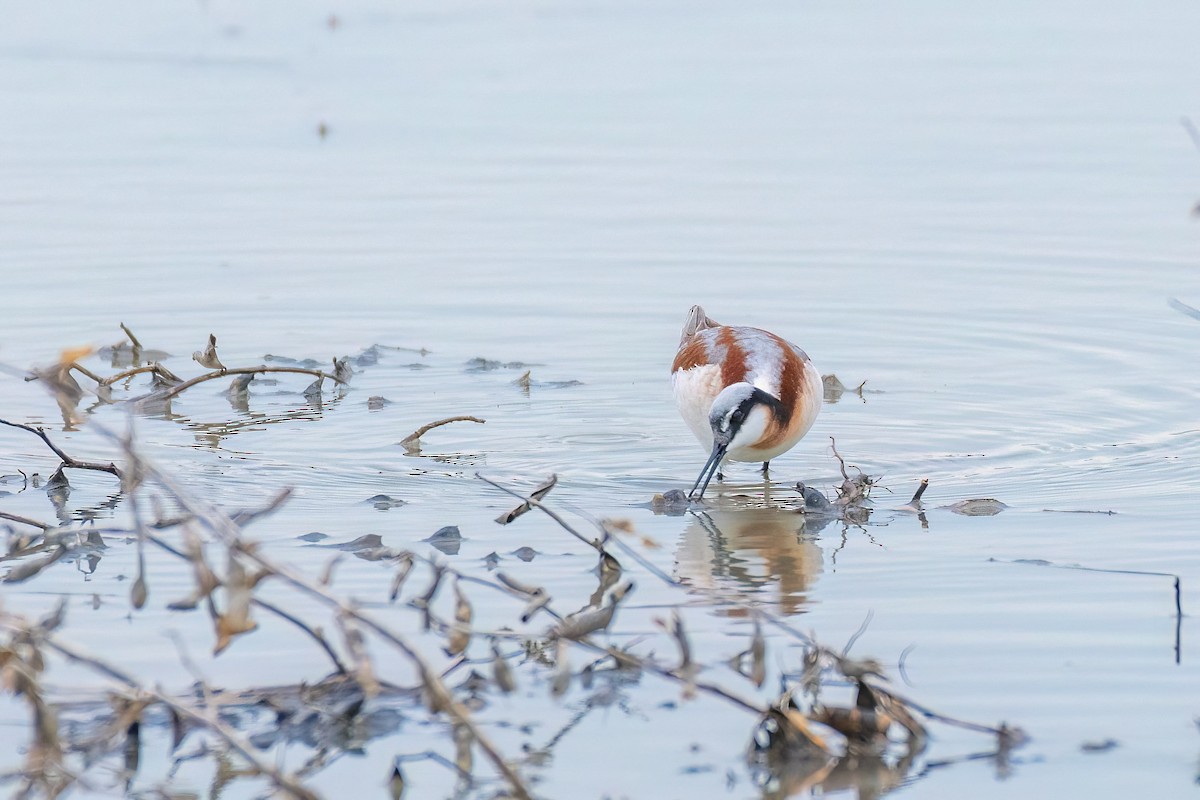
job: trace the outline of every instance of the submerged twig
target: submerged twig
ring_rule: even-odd
[[[481,424],[485,424],[486,420],[472,416],[460,415],[439,420],[422,426],[408,436],[401,440],[400,444],[405,447],[407,451],[419,451],[420,447],[420,437],[432,429],[455,422],[462,421],[467,421]]]
[[[177,385],[163,391],[154,393],[142,399],[168,400],[173,398],[182,392],[200,383],[233,375],[254,375],[266,373],[280,373],[303,374],[321,378],[326,378],[341,384],[346,382],[335,375],[318,370],[296,367],[277,367],[262,365],[261,366],[218,369],[187,380]]]

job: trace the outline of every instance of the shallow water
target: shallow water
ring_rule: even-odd
[[[739,606],[759,602],[840,645],[874,612],[855,650],[894,663],[907,646],[908,693],[955,717],[1022,725],[1034,737],[1003,781],[986,761],[926,770],[907,796],[1181,795],[1196,779],[1194,623],[1183,618],[1178,657],[1171,579],[1062,569],[1030,561],[1179,574],[1187,612],[1200,572],[1194,540],[1200,448],[1192,358],[1200,323],[1167,307],[1169,296],[1200,306],[1195,269],[1200,230],[1187,213],[1200,197],[1200,158],[1177,120],[1195,109],[1200,7],[1170,1],[1139,7],[1022,3],[990,11],[953,4],[537,4],[294,4],[275,10],[227,4],[62,4],[9,7],[0,39],[0,261],[4,269],[0,361],[18,369],[52,362],[63,347],[118,342],[123,320],[180,375],[199,372],[186,356],[216,332],[225,364],[258,364],[266,354],[325,360],[379,344],[430,351],[383,350],[343,397],[309,405],[302,377],[256,382],[244,408],[233,407],[214,381],[174,401],[172,419],[137,418],[143,448],[205,498],[237,508],[266,501],[281,486],[297,487],[285,509],[251,529],[278,555],[316,575],[330,554],[295,538],[319,530],[342,542],[370,532],[401,548],[455,523],[466,537],[452,563],[484,572],[488,553],[576,608],[596,589],[591,552],[536,515],[503,529],[491,521],[511,503],[472,474],[531,481],[558,472],[554,501],[599,516],[623,516],[659,545],[647,557],[695,588],[686,623],[707,664],[736,653]],[[765,326],[801,344],[822,370],[866,390],[827,406],[804,443],[772,464],[774,510],[754,509],[765,488],[752,466],[734,467],[708,531],[695,516],[657,516],[642,506],[656,492],[689,486],[705,457],[673,410],[666,375],[686,309],[698,301],[719,321]],[[586,713],[537,774],[545,797],[758,796],[741,763],[751,726],[744,713],[710,701],[680,702],[678,687],[644,679],[613,707]],[[118,545],[89,577],[67,563],[2,594],[6,609],[33,612],[73,595],[68,633],[99,651],[119,632],[125,666],[172,687],[191,683],[165,630],[180,630],[211,680],[233,687],[314,679],[327,667],[309,644],[272,624],[211,660],[208,622],[164,608],[191,585],[185,569],[152,555],[152,602],[132,616],[126,601],[135,548]],[[831,490],[838,477],[828,437],[850,461],[881,480],[870,525],[796,533],[795,481]],[[76,457],[113,458],[111,445],[93,430],[63,431],[55,406],[36,385],[0,377],[0,418],[51,425],[55,440]],[[424,731],[404,729],[313,780],[330,797],[353,781],[375,791],[396,753],[421,749]],[[525,684],[525,698],[499,702],[482,715],[503,748],[548,739],[581,707],[547,704],[532,737],[501,726],[548,690]],[[615,641],[646,635],[679,593],[641,573]],[[123,524],[128,509],[103,507],[118,487],[107,475],[78,476],[61,515]],[[54,460],[32,435],[0,429],[0,473],[53,472]],[[337,587],[379,601],[390,578],[380,565],[350,559],[339,568]],[[7,482],[0,511],[53,519],[45,492]],[[938,728],[931,762],[987,749],[974,734]],[[423,423],[461,413],[487,419],[432,431],[418,457],[397,442]],[[415,796],[449,794],[452,777],[436,765],[412,766]],[[940,506],[990,496],[1010,506],[995,517],[960,516]],[[20,708],[4,705],[0,741],[24,742]],[[930,478],[925,519],[900,511],[922,477]],[[771,635],[776,667],[799,654],[786,638]],[[125,411],[102,405],[91,418],[123,430]],[[407,503],[382,512],[366,500],[382,492]],[[473,371],[473,357],[531,365]],[[1110,738],[1118,748],[1089,755],[1079,745]],[[511,610],[478,608],[488,623],[503,624]],[[398,625],[413,625],[411,611],[382,609]],[[64,667],[55,683],[95,679]],[[524,545],[540,553],[528,564],[511,553]],[[394,401],[372,412],[369,395]]]

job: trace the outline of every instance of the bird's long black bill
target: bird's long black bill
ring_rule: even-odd
[[[711,455],[699,475],[689,494],[689,498],[701,499],[711,480],[718,470],[728,448],[728,442],[715,441]],[[695,493],[699,487],[699,494]]]

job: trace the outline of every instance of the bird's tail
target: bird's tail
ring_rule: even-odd
[[[706,315],[704,309],[699,305],[693,305],[689,311],[685,321],[681,335],[680,346],[684,344],[693,336],[699,332],[710,328],[721,327],[720,323],[717,322]]]

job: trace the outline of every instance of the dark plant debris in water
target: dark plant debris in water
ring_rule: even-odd
[[[118,480],[131,518],[128,527],[100,531],[77,524],[10,519],[5,581],[33,581],[70,558],[90,559],[92,572],[116,543],[137,549],[136,571],[128,583],[130,609],[166,608],[207,618],[212,652],[255,648],[261,619],[274,618],[310,647],[323,668],[301,684],[224,691],[197,675],[195,686],[167,688],[123,662],[118,628],[102,654],[75,643],[68,598],[41,616],[22,615],[8,602],[0,611],[0,686],[26,707],[20,767],[0,779],[22,797],[58,797],[71,790],[130,795],[175,796],[195,791],[175,769],[188,760],[209,763],[221,785],[254,780],[244,791],[307,799],[318,797],[313,780],[332,764],[405,727],[420,727],[429,745],[417,752],[396,754],[384,773],[366,779],[399,798],[407,791],[406,769],[415,761],[429,761],[448,771],[458,798],[532,798],[539,774],[554,759],[554,745],[588,714],[630,709],[631,693],[645,681],[676,686],[681,703],[720,704],[743,713],[744,724],[728,742],[727,754],[746,753],[747,772],[763,796],[781,797],[802,790],[829,793],[850,785],[874,797],[922,778],[915,765],[929,747],[932,725],[958,726],[980,735],[980,752],[1003,773],[1026,736],[1017,727],[976,723],[941,713],[895,690],[880,659],[850,654],[858,633],[841,649],[830,647],[766,608],[747,607],[744,630],[717,659],[693,640],[687,618],[701,588],[684,585],[642,555],[650,543],[626,520],[594,520],[582,531],[547,501],[558,481],[554,476],[521,490],[479,474],[478,478],[515,502],[496,522],[511,525],[536,510],[593,553],[595,589],[584,606],[551,595],[530,569],[510,574],[538,555],[527,546],[461,570],[444,559],[464,541],[457,526],[445,526],[423,541],[439,552],[389,547],[377,533],[340,540],[318,531],[297,535],[298,540],[330,550],[319,576],[300,571],[248,536],[245,528],[284,505],[291,495],[283,490],[264,506],[227,513],[144,455],[134,438],[105,432],[116,452],[112,465],[75,460],[38,427],[7,423],[41,439],[62,462],[49,488],[69,490],[63,469],[100,469]],[[832,500],[811,487],[799,486],[804,513],[848,520],[868,504],[876,479],[846,463],[834,447],[843,478]],[[644,581],[658,581],[678,600],[655,611],[657,630],[622,631],[630,598]],[[60,363],[37,374],[63,408],[78,402],[77,353],[68,352]],[[148,550],[184,564],[193,588],[186,597],[160,598]],[[217,377],[260,374],[271,369],[225,367],[213,337],[196,358],[210,373],[171,384],[171,391]],[[75,687],[56,697],[52,656],[84,668],[108,684],[100,690]],[[339,588],[338,568],[349,554],[380,564],[379,581],[356,576],[354,587]],[[502,750],[492,738],[495,714],[482,725],[479,712],[496,708],[524,744]],[[558,731],[545,731],[545,706],[569,702],[576,715]],[[148,765],[147,736],[169,743],[168,764]],[[698,511],[669,491],[653,504],[682,514]],[[349,379],[348,358],[323,378],[339,383]],[[280,759],[283,747],[305,753],[305,758]],[[381,494],[364,502],[396,502]],[[909,505],[920,509],[920,490]]]
[[[466,362],[464,366],[466,372],[485,372],[499,370],[528,370],[532,367],[539,366],[545,366],[542,364],[526,363],[517,361],[509,362],[504,362],[496,360],[492,360],[480,357],[475,357]]]
[[[364,502],[372,504],[377,509],[383,511],[401,507],[407,503],[403,500],[391,497],[385,494],[378,494],[369,498]]]
[[[1004,502],[991,498],[977,498],[959,501],[945,507],[954,513],[966,516],[993,516],[1000,513],[1008,507]]]
[[[136,411],[171,418],[171,402],[182,393],[201,383],[229,378],[233,380],[225,392],[235,409],[244,412],[248,407],[250,381],[257,376],[270,373],[307,375],[317,379],[302,392],[306,397],[320,399],[323,383],[328,380],[343,392],[353,373],[351,365],[352,357],[331,358],[332,370],[327,372],[318,369],[319,362],[312,361],[313,366],[275,365],[265,363],[257,366],[227,366],[218,355],[216,334],[210,334],[204,348],[192,353],[192,360],[208,371],[187,379],[182,378],[159,362],[169,357],[164,352],[144,349],[130,329],[122,324],[129,341],[103,350],[115,367],[128,361],[129,367],[105,377],[80,363],[93,354],[89,347],[64,350],[54,367],[32,369],[25,380],[42,382],[57,400],[66,431],[83,422],[78,405],[88,392],[96,398],[95,406],[117,402],[114,391],[118,387],[128,392],[137,376],[149,376],[151,392],[123,399]],[[82,376],[92,383],[86,392],[74,375]],[[278,357],[268,357],[276,362],[289,360]],[[145,360],[150,356],[157,356],[160,360]]]

